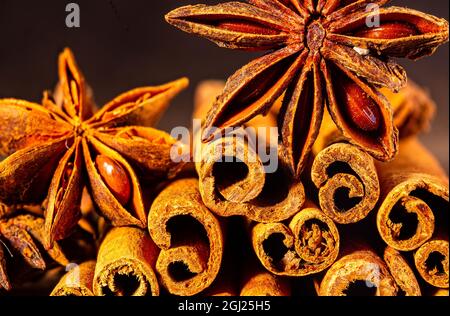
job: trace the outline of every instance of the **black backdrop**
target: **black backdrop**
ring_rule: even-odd
[[[191,80],[190,88],[177,98],[159,125],[163,129],[168,131],[176,125],[189,126],[193,92],[198,81],[210,78],[225,78],[253,57],[250,53],[221,49],[206,40],[194,37],[177,30],[166,23],[163,17],[165,13],[178,6],[197,3],[214,3],[219,1],[203,0],[45,0],[34,1],[12,0],[0,0],[0,97],[15,97],[35,101],[40,101],[42,91],[53,87],[57,79],[56,58],[63,47],[68,46],[74,50],[79,64],[94,90],[97,103],[102,104],[121,92],[137,86],[162,83],[183,76],[188,76]],[[449,147],[448,113],[449,103],[449,45],[440,48],[433,57],[414,62],[400,60],[401,64],[406,67],[411,78],[428,88],[439,106],[439,111],[430,134],[423,137],[425,143],[438,157],[448,171]],[[391,3],[418,9],[448,19],[449,0],[396,0]],[[81,27],[75,30],[65,27],[65,5],[73,1],[81,6]]]

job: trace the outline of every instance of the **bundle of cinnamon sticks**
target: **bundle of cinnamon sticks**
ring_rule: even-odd
[[[321,128],[300,178],[293,175],[278,146],[276,114],[282,107],[280,99],[266,116],[257,116],[244,125],[206,143],[201,141],[201,131],[193,126],[190,146],[181,145],[164,133],[143,135],[144,130],[128,129],[124,143],[145,137],[154,144],[149,149],[155,157],[163,157],[157,170],[164,170],[165,161],[170,163],[174,173],[167,178],[148,177],[136,166],[136,183],[143,207],[149,208],[142,222],[147,225],[119,225],[97,214],[99,206],[87,187],[80,194],[80,220],[68,238],[46,246],[46,231],[43,216],[47,214],[48,200],[41,204],[0,204],[0,294],[15,293],[50,294],[54,296],[146,296],[169,295],[230,296],[365,295],[390,296],[449,295],[448,213],[449,193],[447,175],[433,156],[419,141],[418,135],[428,129],[435,110],[434,103],[423,89],[411,82],[399,93],[380,90],[392,104],[395,124],[400,133],[399,154],[390,162],[379,162],[362,148],[349,143],[333,123],[326,111]],[[218,80],[200,82],[196,90],[193,119],[202,121],[226,83]],[[173,161],[173,151],[190,149],[193,162]],[[16,265],[15,251],[19,253],[27,265]],[[124,206],[134,217],[136,211],[130,203]],[[116,134],[110,144],[121,141]]]
[[[148,215],[148,229],[133,227],[111,227],[91,212],[95,205],[84,191],[82,230],[92,237],[95,249],[93,255],[59,270],[47,272],[44,281],[53,280],[52,296],[132,295],[267,296],[335,295],[395,296],[448,295],[448,202],[448,177],[436,160],[419,141],[417,135],[428,128],[435,105],[423,89],[412,83],[395,96],[383,90],[394,106],[394,121],[400,131],[400,152],[392,162],[378,162],[363,150],[345,141],[326,114],[312,154],[300,180],[291,176],[281,157],[277,157],[279,166],[274,172],[267,172],[267,165],[258,153],[262,143],[269,148],[271,133],[254,127],[276,127],[275,112],[252,120],[239,130],[206,144],[194,140],[192,144],[196,166],[188,164],[175,179],[157,184]],[[201,120],[225,84],[218,80],[202,82],[197,88],[193,118]]]

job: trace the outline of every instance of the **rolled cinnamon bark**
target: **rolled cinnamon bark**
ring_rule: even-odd
[[[340,238],[338,230],[334,222],[321,211],[316,206],[309,202],[305,208],[304,208],[293,217],[288,226],[282,223],[260,223],[253,227],[251,234],[253,248],[262,265],[270,272],[277,275],[292,276],[304,276],[314,274],[323,271],[333,263],[337,258],[339,251]]]
[[[417,249],[432,237],[435,230],[435,218],[447,212],[449,199],[448,178],[434,157],[414,138],[410,138],[401,142],[399,155],[390,163],[376,163],[381,188],[380,205],[377,215],[377,225],[379,233],[385,242],[393,248],[402,251],[409,251]]]
[[[447,289],[436,289],[432,294],[432,296],[449,296],[449,290]]]
[[[217,282],[213,283],[210,288],[208,288],[204,293],[205,297],[216,296],[237,296],[237,294],[232,283],[231,284],[231,280],[226,279],[219,276],[220,280],[216,279]]]
[[[336,222],[340,224],[348,224],[357,222],[367,217],[370,211],[374,209],[378,199],[380,191],[379,182],[373,158],[369,155],[355,146],[345,143],[338,142],[331,145],[320,151],[315,158],[311,170],[311,179],[319,191],[318,196],[320,206],[324,213]]]
[[[140,229],[132,227],[118,227],[110,230],[106,235],[99,249],[95,271],[93,285],[94,294],[98,296],[134,296],[159,295],[159,287],[155,273],[155,265],[159,250],[146,232]]]
[[[415,264],[418,271],[421,276],[426,282],[435,287],[449,289],[449,245],[448,240],[435,239],[425,243],[415,252],[414,257]],[[449,210],[441,210],[445,212]]]
[[[256,270],[253,274],[247,276],[247,279],[243,286],[241,290],[240,296],[291,296],[291,289],[288,281],[280,277],[274,275],[268,272]]]
[[[148,219],[150,235],[161,250],[156,263],[156,268],[163,286],[172,294],[187,296],[197,294],[210,286],[218,274],[222,260],[224,239],[221,226],[219,222],[203,203],[198,188],[198,181],[194,179],[181,179],[170,184],[159,194],[152,204]]]
[[[244,129],[238,132],[240,137],[226,136],[207,145],[203,145],[200,139],[201,131],[194,130],[195,135],[194,150],[196,160],[196,168],[201,178],[200,183],[201,187],[207,187],[206,192],[210,188],[225,200],[237,203],[242,202],[246,202],[254,198],[262,191],[265,179],[264,174],[264,167],[255,150],[254,145],[248,142],[249,138]],[[225,83],[218,80],[208,80],[200,83],[196,90],[193,118],[199,120],[203,120],[217,96],[221,93]],[[232,162],[220,162],[223,161],[229,161],[224,158],[233,158]],[[206,182],[205,186],[202,182]]]
[[[395,282],[383,260],[376,255],[372,250],[358,250],[343,257],[334,263],[327,271],[320,285],[319,296],[393,296],[397,295],[398,290]]]
[[[420,287],[412,269],[400,253],[396,250],[388,246],[385,250],[384,255],[384,259],[389,270],[399,289],[399,294],[406,296],[421,296],[421,292]]]
[[[75,265],[63,276],[55,287],[50,295],[53,296],[94,296],[92,288],[95,269],[95,261],[88,261],[79,265]]]
[[[305,200],[303,184],[299,181],[290,180],[289,172],[278,158],[279,166],[274,173],[266,173],[263,163],[257,153],[255,141],[255,136],[242,129],[206,144],[197,143],[200,147],[196,148],[196,168],[199,175],[199,188],[204,204],[217,215],[225,217],[236,215],[242,215],[258,222],[278,222],[289,218],[299,211]],[[215,81],[202,83],[197,90],[194,118],[202,118],[205,112],[211,105],[214,100],[214,96],[221,92],[220,82]],[[260,117],[247,124],[247,126],[258,127],[272,127],[276,124],[273,115],[269,115],[265,118]],[[267,141],[267,134],[257,140]],[[262,147],[258,145],[260,149],[268,144],[264,143]]]

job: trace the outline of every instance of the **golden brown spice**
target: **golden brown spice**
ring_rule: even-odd
[[[248,140],[252,138],[245,130],[240,129],[236,134],[244,137],[234,137],[230,134],[206,144],[197,143],[196,159],[196,168],[199,175],[199,189],[206,206],[219,216],[243,215],[257,222],[275,222],[285,220],[296,214],[303,204],[305,199],[303,184],[291,178],[287,169],[280,160],[280,166],[275,173],[266,174],[261,160],[253,143]],[[196,94],[196,103],[194,112],[195,118],[200,118],[211,105],[215,97],[221,88],[220,81],[209,81],[201,84],[198,88]],[[258,127],[273,127],[272,117],[268,115],[267,119],[259,117],[247,123],[247,126]],[[233,158],[234,163],[226,162],[228,158]],[[267,141],[266,134],[260,138]]]
[[[224,238],[220,222],[206,207],[203,203],[199,192],[197,179],[180,179],[170,184],[157,196],[152,205],[149,215],[149,230],[152,238],[161,250],[157,258],[156,267],[161,283],[170,293],[178,295],[193,295],[199,293],[210,286],[217,276],[222,262]]]
[[[93,281],[95,269],[96,261],[89,261],[81,263],[80,265],[73,264],[71,267],[70,265],[70,270],[63,276],[55,287],[50,295],[53,296],[94,296],[93,291]]]
[[[380,181],[381,192],[379,209],[377,215],[377,225],[379,233],[385,242],[393,248],[402,251],[413,251],[434,236],[436,223],[435,219],[439,213],[446,211],[441,207],[448,206],[449,199],[448,178],[435,158],[414,138],[408,138],[401,143],[402,150],[395,160],[390,163],[377,163],[376,165]]]
[[[99,248],[93,283],[93,291],[96,296],[158,296],[160,291],[155,271],[156,260],[159,253],[159,249],[151,239],[148,233],[138,228],[130,227],[114,227],[106,235]]]
[[[334,222],[312,203],[308,202],[306,206],[299,211],[289,222],[289,224],[279,223],[260,223],[255,225],[251,231],[251,236],[253,248],[262,265],[270,272],[277,275],[301,277],[321,272],[331,265],[338,257],[340,242],[339,232]]]
[[[357,222],[365,218],[374,209],[379,197],[380,190],[378,178],[373,158],[363,151],[351,144],[338,142],[332,144],[319,152],[316,156],[311,168],[311,178],[313,182],[318,189],[318,197],[321,209],[336,222],[340,224],[348,224]]]

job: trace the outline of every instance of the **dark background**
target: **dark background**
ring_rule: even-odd
[[[167,131],[176,125],[190,126],[193,93],[196,85],[200,80],[227,77],[253,57],[251,53],[221,49],[206,40],[189,35],[174,28],[164,21],[164,14],[179,6],[197,3],[214,3],[218,1],[198,0],[83,0],[74,1],[52,0],[26,1],[12,0],[0,0],[0,97],[14,97],[39,102],[44,89],[51,89],[57,81],[56,55],[66,46],[72,48],[85,75],[94,90],[97,102],[100,106],[120,93],[134,87],[160,84],[187,75],[191,81],[190,88],[177,98],[158,126]],[[399,61],[408,71],[410,78],[429,89],[439,108],[431,133],[422,137],[425,143],[437,156],[448,172],[449,164],[449,131],[448,127],[449,89],[449,46],[445,44],[434,56],[415,62],[404,60]],[[391,4],[406,6],[448,19],[449,0],[395,0]],[[81,27],[69,29],[65,25],[65,7],[70,1],[81,5]]]

